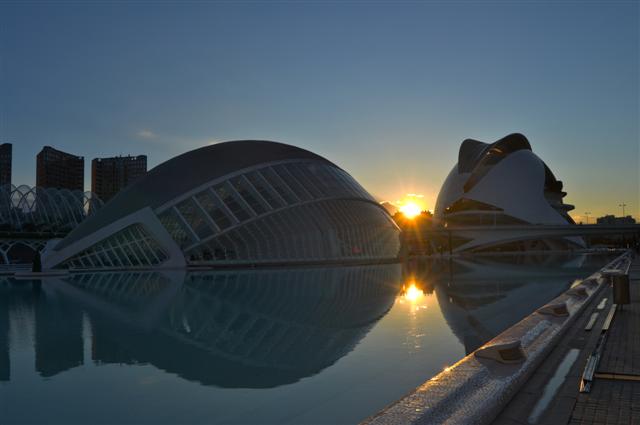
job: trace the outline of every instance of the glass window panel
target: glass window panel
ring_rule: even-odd
[[[273,209],[277,209],[283,207],[284,203],[280,199],[274,189],[270,187],[268,183],[264,179],[260,173],[256,172],[252,172],[245,175],[245,176],[256,189],[265,200]]]
[[[248,230],[247,226],[242,226],[236,231],[240,238],[245,242],[247,251],[247,259],[253,259],[257,258],[259,254],[258,249],[258,242],[252,233]]]
[[[273,236],[265,225],[266,224],[264,220],[260,220],[259,222],[255,222],[248,226],[248,230],[253,234],[257,242],[258,258],[262,259],[271,258],[273,257],[273,251],[277,248],[273,245],[275,245],[275,241]]]
[[[134,253],[135,254],[142,264],[147,265],[151,264],[150,262],[144,254],[136,242],[131,242],[130,246]]]
[[[242,237],[236,229],[235,231],[231,231],[226,235],[228,239],[232,242],[236,249],[237,259],[244,260],[249,258],[249,253],[246,241]]]
[[[209,225],[203,216],[202,213],[193,200],[189,198],[177,205],[177,208],[182,216],[200,239],[205,238],[213,234],[213,230]]]
[[[122,248],[124,252],[130,263],[134,266],[139,266],[140,264],[139,260],[135,257],[134,253],[128,245],[124,245]]]
[[[273,170],[278,174],[280,178],[284,180],[290,188],[291,188],[298,198],[304,201],[311,199],[311,196],[307,190],[303,187],[303,183],[298,181],[296,178],[289,173],[284,165],[278,165],[273,167]]]
[[[209,243],[209,247],[212,253],[214,260],[223,260],[227,259],[226,250],[226,249],[216,238]]]
[[[336,169],[335,168],[335,172],[356,192],[363,198],[375,201],[375,199],[351,176],[347,173],[342,170]]]
[[[150,243],[150,239],[145,238],[143,237],[137,241],[138,245],[145,255],[148,260],[153,264],[158,264],[159,260],[155,254],[155,250]]]
[[[231,226],[232,222],[223,209],[219,207],[209,190],[204,190],[206,191],[201,192],[195,196],[198,201],[203,208],[218,227],[223,230]]]
[[[226,259],[233,260],[238,258],[238,256],[235,245],[226,233],[218,238],[219,243],[223,246],[225,251]]]
[[[125,253],[121,246],[117,247],[119,248],[114,249],[114,251],[119,258],[122,263],[126,266],[130,266],[132,265],[131,261],[129,261],[128,257]]]
[[[266,180],[289,205],[294,204],[299,202],[299,200],[293,192],[279,176],[275,173],[273,169],[269,168],[264,168],[259,171],[260,173]]]
[[[113,265],[117,267],[121,267],[122,265],[118,257],[114,252],[114,251],[110,249],[111,250],[107,250],[106,253],[109,257]]]
[[[188,231],[184,227],[182,223],[175,214],[172,209],[169,209],[158,216],[160,221],[171,236],[178,245],[183,248],[195,242]],[[125,238],[120,240],[121,245],[126,242]]]
[[[280,258],[282,254],[280,246],[282,243],[282,237],[277,233],[275,227],[276,225],[272,217],[278,213],[264,217],[256,226],[264,233],[264,242],[265,246],[262,250],[262,254],[263,258]]]
[[[100,260],[104,266],[108,267],[112,267],[113,265],[109,258],[104,251],[100,251],[98,254]]]
[[[262,203],[254,194],[248,182],[240,176],[233,178],[230,182],[234,188],[256,214],[259,215],[263,214],[268,210]]]
[[[312,170],[317,177],[321,180],[325,187],[326,192],[328,192],[329,196],[340,196],[349,193],[344,182],[335,174],[331,171],[335,168],[330,166],[324,165],[316,165]]]
[[[95,267],[101,267],[102,265],[102,264],[96,256],[92,254],[86,257],[89,262],[93,264],[94,264]]]
[[[244,221],[250,218],[251,216],[240,204],[233,196],[229,189],[223,184],[221,184],[214,187],[214,190],[218,196],[224,203],[227,207],[240,222]]]
[[[318,186],[318,184],[312,176],[308,169],[302,164],[287,164],[285,166],[292,176],[311,194],[313,198],[319,198],[324,197],[324,193],[322,191]]]
[[[329,189],[329,187],[325,181],[327,174],[322,172],[322,169],[326,168],[327,166],[323,164],[313,163],[303,163],[298,165],[303,168],[304,168],[308,177],[315,185],[321,193],[325,196],[330,196],[334,194]]]
[[[168,256],[162,249],[159,244],[156,243],[155,240],[151,239],[147,239],[146,241],[154,252],[157,258],[160,262],[165,261],[168,257]]]

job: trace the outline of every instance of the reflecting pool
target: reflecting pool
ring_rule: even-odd
[[[351,423],[355,423],[383,408],[568,288],[576,278],[585,277],[612,259],[613,255],[585,254],[569,256],[501,256],[448,260],[433,260],[371,266],[202,272],[147,272],[77,274],[39,282],[0,280],[0,423]]]

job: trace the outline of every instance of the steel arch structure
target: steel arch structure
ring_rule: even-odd
[[[17,232],[30,232],[37,231],[54,233],[59,232],[66,233],[73,229],[87,217],[91,215],[101,208],[104,203],[92,192],[73,191],[66,189],[32,187],[25,185],[16,186],[10,184],[0,186],[0,229],[4,231]]]

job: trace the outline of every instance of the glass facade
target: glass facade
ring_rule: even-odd
[[[225,181],[215,183],[156,211],[161,222],[171,236],[184,252],[187,262],[194,265],[216,263],[266,263],[307,262],[352,259],[372,260],[394,258],[399,250],[398,228],[381,206],[349,174],[322,161],[298,161],[268,165],[231,176]]]
[[[168,258],[164,250],[151,238],[142,225],[136,224],[127,227],[65,261],[61,266],[76,269],[111,268],[141,268],[159,265]]]

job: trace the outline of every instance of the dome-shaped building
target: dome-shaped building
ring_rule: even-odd
[[[145,176],[118,194],[99,211],[76,228],[65,239],[49,243],[43,254],[43,265],[48,268],[103,269],[229,265],[316,263],[378,261],[397,257],[399,249],[399,229],[382,206],[347,173],[331,162],[311,152],[289,145],[265,141],[235,141],[211,145],[182,154],[154,168]]]
[[[458,161],[445,180],[438,196],[433,218],[442,225],[459,229],[475,226],[494,226],[538,224],[551,225],[576,224],[567,213],[575,207],[563,202],[565,195],[562,182],[557,179],[549,168],[533,151],[525,135],[514,133],[490,144],[471,139],[464,140],[459,150]],[[484,232],[482,238],[471,236],[465,238],[464,230],[456,231],[458,237],[454,251],[472,250],[477,251],[487,250],[512,251],[559,249],[574,247],[584,247],[584,239],[576,237],[529,239],[516,233],[500,232]]]

